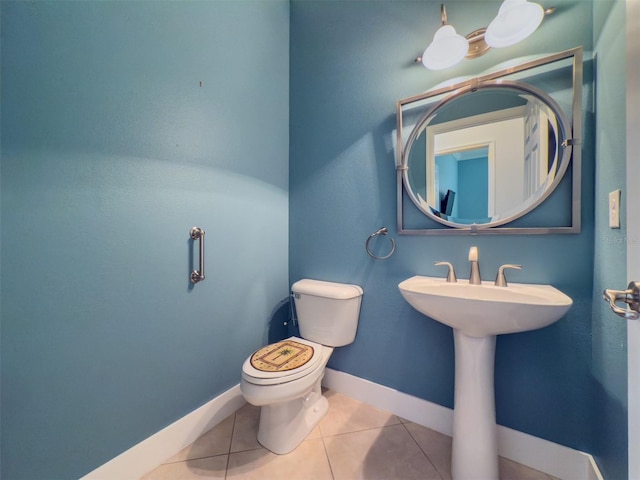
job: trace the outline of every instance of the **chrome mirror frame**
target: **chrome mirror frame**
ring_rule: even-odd
[[[581,167],[582,79],[583,73],[582,48],[579,47],[522,64],[404,99],[396,102],[397,136],[396,145],[397,209],[397,228],[399,234],[414,235],[524,234],[540,234],[579,233],[581,229],[580,213],[581,209]],[[504,219],[484,224],[460,224],[443,219],[420,208],[414,194],[408,187],[408,149],[435,111],[463,95],[485,88],[495,88],[501,85],[519,90],[543,100],[557,116],[563,135],[563,144],[558,146],[559,169],[550,187],[539,199],[521,211]],[[567,121],[566,116],[554,100],[541,90],[523,82],[504,79],[503,77],[567,59],[572,59],[573,76],[572,83],[573,88],[571,122]],[[546,200],[560,183],[570,164],[572,173],[571,224],[566,226],[540,227],[509,227],[508,224],[532,211]],[[403,138],[403,108],[408,105],[442,95],[446,96],[426,111],[405,142]],[[417,229],[405,228],[404,214],[405,195],[409,198],[421,214],[446,227]]]

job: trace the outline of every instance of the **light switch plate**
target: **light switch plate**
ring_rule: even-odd
[[[621,190],[619,189],[609,193],[609,228],[620,228],[620,208]]]

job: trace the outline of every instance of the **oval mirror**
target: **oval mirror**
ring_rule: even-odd
[[[415,205],[430,218],[448,226],[463,228],[473,225],[480,229],[506,224],[526,214],[546,199],[562,179],[571,157],[570,124],[563,111],[549,95],[533,86],[521,82],[500,80],[476,83],[456,91],[429,107],[414,127],[407,141],[402,160],[403,180],[407,193]]]

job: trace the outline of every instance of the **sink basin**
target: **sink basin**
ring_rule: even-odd
[[[448,283],[445,279],[420,276],[414,276],[400,283],[399,288],[402,295],[409,304],[424,315],[458,330],[470,336],[479,337],[526,331],[542,328],[560,319],[568,310],[572,304],[571,298],[550,285],[540,285],[509,283],[508,287],[497,287],[491,282],[484,282],[480,285],[470,285],[467,280],[459,280],[455,283]]]

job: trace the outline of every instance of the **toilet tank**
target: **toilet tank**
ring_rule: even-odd
[[[359,316],[363,289],[357,285],[337,283],[307,279],[302,279],[292,286],[299,328],[301,337],[327,346],[338,347],[352,343],[355,338]]]

